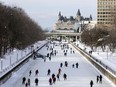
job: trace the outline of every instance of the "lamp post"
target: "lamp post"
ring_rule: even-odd
[[[25,53],[25,57],[26,55],[26,49],[24,51]]]
[[[1,72],[3,68],[3,59],[0,59],[1,61]]]
[[[107,49],[107,60],[108,58],[108,47]]]
[[[23,56],[23,51],[21,49],[21,59]]]
[[[99,56],[99,46],[98,49],[98,53],[97,53]]]
[[[10,58],[10,66],[12,62],[11,61],[11,55]]]
[[[31,52],[33,52],[34,48],[33,44],[31,47]]]
[[[17,62],[18,60],[18,52],[17,54]]]

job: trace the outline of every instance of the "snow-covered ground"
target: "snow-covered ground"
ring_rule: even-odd
[[[30,46],[24,50],[18,50],[14,49],[14,51],[12,53],[4,55],[4,57],[0,59],[0,77],[6,73],[14,67],[19,63],[26,58],[27,58],[27,56],[31,55],[32,50],[35,49],[36,51],[37,47],[40,48],[41,47],[46,43],[48,42],[46,41],[40,41],[36,43],[32,46]]]
[[[58,52],[56,56],[52,56],[52,58],[50,62],[48,58],[47,59],[45,63],[43,59],[37,58],[36,60],[30,59],[28,63],[26,64],[16,72],[14,72],[12,76],[7,82],[0,86],[3,87],[25,87],[25,85],[22,85],[22,79],[23,77],[30,78],[31,82],[31,83],[30,87],[36,87],[34,82],[35,78],[38,78],[39,80],[38,87],[70,87],[90,87],[90,80],[93,80],[94,84],[94,86],[92,87],[115,87],[110,81],[106,80],[106,78],[102,75],[103,77],[103,79],[102,84],[98,83],[96,83],[96,76],[101,74],[97,69],[93,66],[80,54],[73,48],[73,50],[76,52],[71,54],[69,49],[68,52],[67,56],[64,56],[63,50],[61,50],[60,46],[55,46],[54,50],[57,50]],[[58,70],[62,61],[63,65],[66,60],[68,63],[68,67],[63,66],[61,69],[62,71],[60,77],[60,81],[57,80],[55,84],[51,85],[50,86],[48,81],[51,76],[47,76],[47,71],[50,67],[51,71],[51,74],[53,74],[54,72],[55,76],[58,72]],[[52,51],[50,50],[47,51],[47,47],[43,47],[39,52],[40,53],[44,55]],[[73,67],[75,68],[72,68],[72,64],[74,64],[78,62],[79,64],[79,68]],[[39,69],[39,75],[37,76],[35,76],[35,70]],[[67,80],[64,80],[63,78],[63,74],[66,73],[67,75]],[[33,75],[29,76],[29,71],[32,70],[32,74]]]
[[[116,76],[116,66],[115,68],[116,62],[116,53],[113,53],[108,50],[107,49],[104,53],[101,49],[102,48],[97,48],[97,49],[94,53],[93,51],[91,55],[94,57],[94,58],[98,60],[103,64],[108,67],[106,68],[109,69],[112,73],[113,74]],[[79,42],[74,43],[79,45],[78,46],[82,49],[88,53],[89,53],[90,50],[91,52],[91,48],[84,45]],[[85,50],[85,49],[86,49],[87,50]]]

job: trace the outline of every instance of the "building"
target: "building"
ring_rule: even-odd
[[[115,14],[116,10],[116,0],[97,0],[97,24],[100,25],[98,24],[108,26],[112,24],[113,20],[113,15]]]
[[[62,15],[60,11],[58,15],[58,19],[53,28],[53,31],[49,33],[46,33],[46,34],[48,38],[48,39],[52,39],[61,41],[63,40],[67,41],[65,40],[72,41],[76,41],[80,39],[81,37],[82,31],[85,29],[82,27],[86,27],[88,29],[92,28],[91,29],[95,26],[96,22],[97,21],[92,21],[92,15],[91,15],[88,17],[83,17],[81,14],[80,10],[78,10],[76,15],[75,17],[71,16],[68,18],[67,17]]]
[[[62,15],[61,12],[59,12],[58,17],[58,19],[54,26],[54,30],[52,31],[61,32],[74,32],[78,30],[75,28],[75,23],[81,23],[83,21],[92,21],[92,17],[90,14],[90,17],[86,17],[84,18],[81,14],[80,10],[78,9],[77,13],[75,17],[71,16],[68,18],[67,17]],[[75,31],[75,29],[76,29],[76,30]]]
[[[79,33],[80,32],[84,30],[85,29],[93,29],[97,23],[97,21],[82,21],[80,22],[76,22],[74,28],[75,31]]]

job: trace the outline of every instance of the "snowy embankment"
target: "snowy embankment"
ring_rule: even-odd
[[[1,61],[0,64],[1,62],[0,67],[1,67],[0,72],[0,78],[10,71],[19,64],[27,58],[32,55],[32,50],[37,50],[41,48],[41,47],[47,43],[47,41],[38,41],[38,42],[34,44],[34,45],[29,47],[24,50],[16,50],[16,49],[10,54],[5,55],[3,59],[1,59]]]
[[[116,66],[115,68],[116,62],[115,63],[116,59],[116,58],[109,56],[108,52],[105,52],[99,51],[99,53],[97,52],[92,52],[92,54],[89,54],[89,50],[90,51],[92,50],[90,48],[85,46],[82,44],[78,42],[79,43],[75,43],[78,44],[79,49],[80,48],[88,54],[92,56],[93,59],[95,60],[105,68],[111,72],[111,73],[115,75],[113,76],[116,76]],[[110,53],[110,52],[109,51],[109,53]],[[115,54],[115,53],[114,52],[114,54]],[[109,58],[108,59],[108,57],[109,57]]]
[[[71,47],[69,46],[73,50],[76,52],[72,54],[71,49],[70,49],[64,48],[66,49],[61,49],[61,44],[57,42],[56,45],[53,46],[53,44],[48,43],[49,48],[46,46],[42,48],[42,49],[37,52],[44,55],[51,52],[51,47],[55,50],[57,50],[57,54],[51,56],[51,60],[50,61],[48,57],[44,63],[44,60],[40,58],[38,58],[35,60],[34,60],[30,58],[29,62],[28,62],[17,71],[13,73],[13,75],[3,84],[0,87],[25,87],[25,84],[22,84],[22,78],[25,77],[26,77],[26,83],[29,78],[30,80],[30,86],[27,87],[90,87],[90,80],[93,80],[94,84],[94,87],[114,87],[111,82],[108,81],[103,77],[102,85],[101,83],[96,83],[96,76],[101,74],[89,63],[83,57],[80,53]],[[56,84],[49,85],[49,78],[51,78],[53,73],[54,74],[57,75],[58,73],[59,68],[61,69],[60,80],[57,79],[55,83]],[[38,78],[39,82],[38,81],[38,86],[36,86],[35,81],[36,78]],[[65,79],[64,81],[63,74],[66,73],[67,77],[66,81]],[[47,72],[49,68],[51,71],[50,75],[47,75]],[[67,49],[67,56],[64,55],[64,50],[65,50]],[[35,75],[35,71],[38,70],[39,70],[39,74],[37,75]],[[65,60],[66,61],[68,62],[68,66],[66,68],[65,64]],[[75,64],[77,63],[77,61],[79,65],[78,69]],[[31,70],[32,71],[31,75],[29,75],[29,71]],[[61,68],[60,63],[63,63],[63,65]],[[74,64],[74,67],[72,67],[72,64]]]

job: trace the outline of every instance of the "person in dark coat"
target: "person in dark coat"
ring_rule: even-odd
[[[53,72],[52,76],[52,80],[55,76],[55,75]]]
[[[77,61],[76,66],[76,68],[78,68],[78,64],[79,65]]]
[[[38,80],[39,82],[38,78],[35,78],[35,85],[38,86]]]
[[[38,75],[39,72],[38,69],[35,71],[35,75]]]
[[[59,67],[58,71],[58,74],[61,74],[61,69]]]
[[[60,67],[62,68],[63,64],[64,63],[60,63]]]
[[[47,53],[47,57],[49,57],[49,53]]]
[[[32,72],[32,71],[30,69],[29,74],[30,77]]]
[[[65,61],[65,66],[68,67],[68,63],[69,62]]]
[[[67,56],[67,53],[65,51],[64,56]]]
[[[94,84],[92,80],[90,82],[90,87],[93,87]]]
[[[30,80],[29,77],[27,81],[29,86],[30,86]]]
[[[51,60],[51,56],[49,56],[49,60]]]
[[[74,68],[74,64],[72,64],[72,68]]]
[[[25,85],[25,87],[28,87],[28,82],[26,82]]]
[[[58,72],[57,76],[57,80],[60,80],[60,76]]]
[[[52,85],[52,80],[53,79],[49,78],[49,85]]]
[[[98,74],[96,80],[98,84],[99,81],[99,77]]]
[[[22,79],[22,84],[25,84],[26,78],[24,76]]]
[[[65,81],[67,78],[67,76],[64,72],[63,77]]]
[[[50,75],[51,71],[49,68],[48,71],[47,75]]]
[[[99,76],[100,82],[101,84],[102,82],[102,75]]]
[[[53,82],[55,85],[56,79],[56,77],[53,78]]]
[[[46,58],[44,56],[44,62],[46,62]]]

